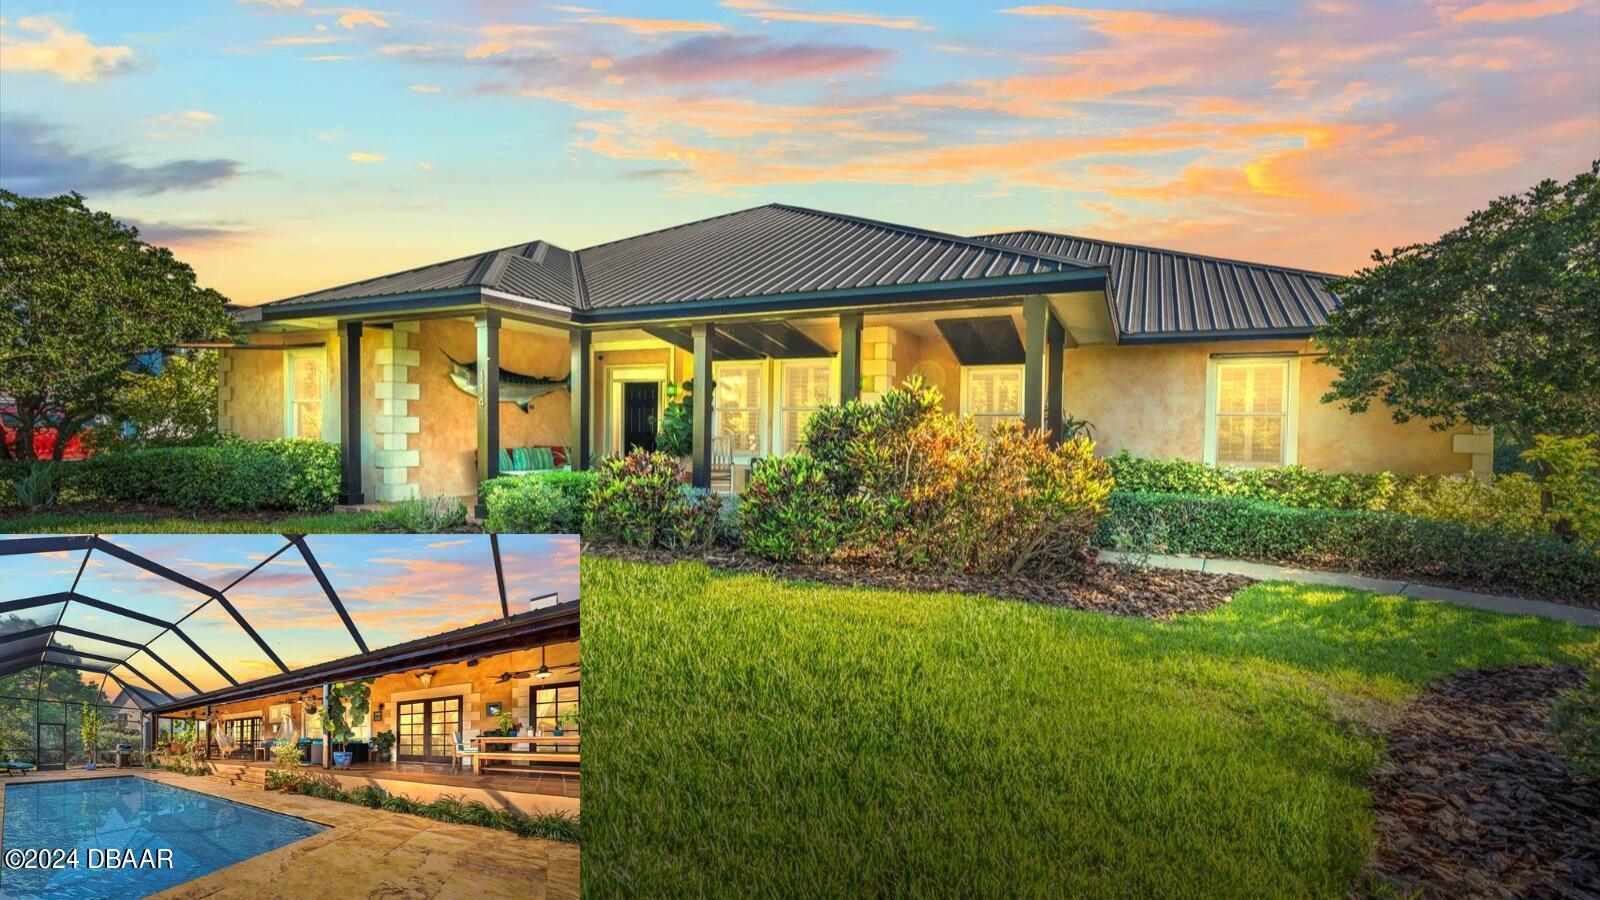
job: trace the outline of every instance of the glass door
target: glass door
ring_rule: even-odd
[[[454,750],[454,736],[461,726],[461,697],[452,697],[400,702],[397,708],[397,748],[400,761],[449,762]]]

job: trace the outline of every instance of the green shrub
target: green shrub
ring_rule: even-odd
[[[666,387],[667,399],[660,422],[656,445],[660,451],[674,457],[683,457],[691,454],[693,438],[692,380],[687,380],[680,386],[669,383]]]
[[[1521,453],[1524,459],[1539,466],[1543,473],[1542,488],[1549,493],[1551,502],[1548,510],[1544,510],[1544,518],[1553,530],[1567,537],[1600,546],[1600,448],[1600,436],[1593,434],[1575,438],[1567,438],[1544,435],[1535,436],[1535,446]]]
[[[381,512],[382,523],[389,528],[410,533],[437,533],[464,526],[467,519],[467,507],[458,497],[440,495],[435,497],[406,500],[391,505]]]
[[[972,420],[944,411],[939,393],[914,377],[873,404],[853,402],[820,410],[808,420],[804,442],[811,459],[789,458],[757,466],[741,499],[740,515],[747,550],[774,559],[814,559],[838,555],[906,568],[958,570],[976,574],[1059,572],[1082,563],[1111,485],[1104,462],[1094,458],[1090,441],[1079,437],[1052,448],[1041,432],[1027,432],[1019,422],[1001,426],[986,440]]]
[[[710,547],[717,535],[721,503],[712,493],[688,487],[689,473],[674,457],[662,452],[634,451],[625,457],[606,460],[599,468],[584,519],[584,536],[605,543],[644,548],[656,546],[678,549]]]
[[[840,497],[829,471],[831,467],[812,457],[795,455],[754,460],[749,481],[739,500],[740,528],[745,549],[753,554],[782,562],[818,560],[830,556],[838,548],[844,527]]]
[[[57,478],[59,464],[47,461],[34,460],[25,473],[18,476],[12,486],[12,492],[22,507],[31,510],[53,506],[57,496]]]
[[[1525,474],[1503,475],[1486,484],[1472,475],[1407,476],[1390,473],[1331,473],[1296,466],[1238,469],[1180,460],[1141,459],[1122,451],[1108,459],[1118,491],[1192,494],[1248,498],[1299,508],[1371,510],[1404,513],[1411,516],[1507,530],[1549,530],[1540,508],[1539,487]]]
[[[244,510],[320,511],[329,509],[337,502],[340,483],[340,448],[333,443],[295,439],[255,442],[227,439],[206,445],[128,449],[100,453],[85,460],[50,464],[60,500],[76,502],[133,503],[193,510],[237,511]],[[9,499],[14,499],[17,482],[29,475],[29,465],[13,462],[0,466],[0,478],[9,483]]]
[[[1585,683],[1561,694],[1553,705],[1548,729],[1560,753],[1574,772],[1590,778],[1600,779],[1600,669],[1591,668],[1586,677]]]
[[[1136,546],[1161,540],[1168,552],[1286,562],[1313,567],[1351,569],[1420,580],[1454,580],[1558,599],[1600,596],[1600,552],[1537,532],[1506,532],[1379,511],[1301,509],[1242,498],[1118,491],[1109,498],[1110,515],[1101,523],[1098,541],[1103,547],[1120,540]]]
[[[536,533],[557,534],[580,533],[584,517],[598,474],[588,471],[553,471],[522,476],[503,477],[484,482],[482,492],[487,509],[486,530],[499,533]]]

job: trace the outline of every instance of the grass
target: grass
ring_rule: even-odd
[[[591,558],[583,562],[586,730],[596,736],[585,767],[585,891],[596,896],[786,896],[1344,895],[1358,884],[1373,832],[1364,783],[1381,750],[1371,731],[1432,679],[1467,668],[1594,657],[1600,637],[1576,626],[1333,588],[1262,584],[1209,614],[1160,623],[974,597],[850,589],[715,573],[696,563],[662,567]]]
[[[0,533],[90,533],[107,534],[152,533],[205,534],[216,533],[361,533],[386,530],[383,514],[370,512],[303,514],[286,513],[279,516],[186,516],[176,513],[62,511],[0,516]]]

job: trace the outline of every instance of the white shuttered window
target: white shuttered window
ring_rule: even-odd
[[[988,435],[996,423],[1009,419],[1021,419],[1022,413],[1023,366],[979,366],[963,368],[963,413],[972,417],[983,434]]]
[[[1293,359],[1212,360],[1208,453],[1208,461],[1221,465],[1246,467],[1290,464],[1294,461],[1294,397],[1297,360]]]
[[[764,363],[759,362],[719,363],[715,365],[714,378],[715,390],[714,403],[717,433],[730,438],[732,453],[740,455],[761,455],[763,373]]]
[[[796,452],[802,443],[806,422],[817,409],[835,402],[837,397],[832,361],[786,360],[781,363],[780,420],[782,452],[788,454]]]

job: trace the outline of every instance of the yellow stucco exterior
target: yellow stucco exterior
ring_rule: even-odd
[[[1292,354],[1298,371],[1294,434],[1295,462],[1311,468],[1338,471],[1391,471],[1410,474],[1464,473],[1472,470],[1473,456],[1457,451],[1454,435],[1471,432],[1469,426],[1442,433],[1419,421],[1398,425],[1380,408],[1358,415],[1320,401],[1335,372],[1318,362],[1308,341],[1288,340],[1067,347],[1063,367],[1063,405],[1066,415],[1091,422],[1102,454],[1126,450],[1138,456],[1200,460],[1205,458],[1208,365],[1214,357],[1238,354]],[[368,488],[386,478],[414,485],[413,496],[476,494],[476,400],[451,383],[445,352],[462,361],[474,358],[476,333],[470,319],[436,317],[408,325],[409,350],[380,355],[387,344],[381,329],[369,328],[363,343],[363,379],[363,479]],[[962,409],[962,368],[943,339],[869,320],[863,340],[863,380],[869,400],[886,383],[898,384],[914,373],[941,391],[951,412]],[[285,350],[252,349],[226,352],[223,426],[244,438],[261,439],[285,436]],[[597,348],[592,365],[592,447],[597,454],[612,449],[617,414],[611,373],[657,371],[679,383],[691,374],[691,354],[662,344],[652,347]],[[560,390],[537,399],[526,413],[508,402],[501,405],[502,446],[569,445],[570,395]],[[501,368],[544,377],[563,377],[570,367],[570,344],[564,335],[507,328],[501,331]],[[386,386],[385,393],[412,397],[400,410],[415,420],[415,432],[395,444],[415,453],[414,462],[399,471],[378,469],[373,459],[393,437],[374,433],[372,424],[386,406],[373,392],[380,373],[414,387]],[[338,439],[338,337],[332,332],[300,332],[291,339],[263,336],[255,343],[322,341],[328,375],[323,437]],[[377,361],[398,359],[401,352],[411,364],[396,370]]]

